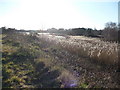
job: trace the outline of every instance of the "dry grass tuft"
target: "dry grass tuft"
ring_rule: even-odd
[[[54,36],[47,34],[42,34],[38,36],[41,38],[50,44],[51,44],[55,45],[60,46],[66,50],[67,50],[72,53],[85,57],[88,57],[92,59],[93,60],[97,60],[98,62],[102,62],[106,64],[117,64],[118,60],[118,44],[116,43],[106,42],[99,40],[101,39],[91,38],[80,36],[70,36],[68,40],[68,37],[67,39],[61,36],[60,39],[58,36]]]

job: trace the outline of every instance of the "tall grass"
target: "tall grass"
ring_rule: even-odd
[[[88,57],[92,59],[90,60],[95,60],[99,62],[100,62],[107,64],[111,64],[109,65],[113,64],[113,65],[118,63],[118,45],[117,43],[107,42],[102,41],[99,39],[95,39],[83,37],[73,38],[74,37],[67,38],[63,37],[65,38],[58,38],[57,36],[53,36],[48,34],[42,34],[38,36],[41,38],[50,44],[50,43],[55,45],[60,46],[66,50],[67,50],[72,53],[75,54],[79,55],[83,57]]]

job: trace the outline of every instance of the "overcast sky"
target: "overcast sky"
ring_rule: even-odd
[[[110,21],[118,23],[118,1],[120,0],[0,0],[0,27],[4,26],[19,29],[29,29],[33,30],[53,28],[66,28],[64,29],[72,28],[76,28],[80,27],[91,28],[103,29],[105,25],[106,22],[110,22]]]

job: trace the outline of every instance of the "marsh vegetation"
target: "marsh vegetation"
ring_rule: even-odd
[[[69,35],[68,34],[62,35],[55,33],[41,33],[21,32],[23,33],[16,31],[18,30],[12,30],[4,31],[3,29],[1,44],[2,42],[2,51],[1,49],[2,57],[2,87],[5,88],[118,88],[120,87],[119,78],[119,74],[120,73],[116,72],[118,67],[118,44],[120,43],[102,40],[99,38],[83,36]]]

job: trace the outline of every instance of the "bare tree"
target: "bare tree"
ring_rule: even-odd
[[[111,41],[118,41],[118,29],[117,24],[112,22],[107,22],[109,23],[106,23],[105,27],[102,34],[103,34],[104,40]]]

